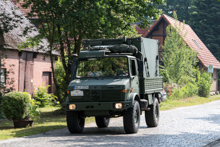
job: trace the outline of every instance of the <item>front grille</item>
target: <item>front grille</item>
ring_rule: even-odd
[[[100,90],[93,90],[89,93],[91,93],[90,98],[90,100],[99,100],[100,98]]]
[[[70,101],[74,102],[75,101],[101,101],[99,102],[104,101],[106,101],[121,100],[123,96],[122,94],[123,94],[121,90],[85,90],[83,91],[84,95],[84,96],[73,97],[73,96],[70,97]]]
[[[120,100],[122,97],[122,91],[120,90],[102,90],[101,92],[102,100]]]

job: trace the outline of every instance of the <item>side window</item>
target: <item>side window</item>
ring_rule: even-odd
[[[135,60],[130,60],[130,63],[131,75],[134,76],[137,74],[136,71]]]
[[[0,76],[1,84],[5,84],[6,80],[6,69],[2,68],[1,67]]]

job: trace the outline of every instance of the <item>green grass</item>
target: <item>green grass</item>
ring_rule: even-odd
[[[66,118],[64,113],[58,106],[54,107],[50,106],[48,106],[44,108],[40,108],[41,115],[40,119],[34,122],[33,127],[21,128],[13,128],[13,122],[5,119],[0,119],[0,140],[4,140],[12,138],[27,136],[33,135],[46,132],[52,130],[63,128],[67,127],[66,122]],[[216,95],[218,96],[213,96],[209,98],[198,97],[194,97],[178,100],[167,100],[166,102],[162,102],[160,105],[160,110],[167,110],[174,109],[180,107],[190,106],[195,105],[202,104],[216,100],[220,100],[220,95]],[[89,117],[91,118],[86,118],[86,123],[94,122],[94,117]]]
[[[67,127],[66,121],[66,117],[64,112],[59,108],[62,108],[57,106],[57,107],[48,106],[44,108],[40,108],[41,116],[41,117],[39,120],[35,121],[32,127],[22,128],[13,128],[13,121],[10,121],[6,119],[0,119],[0,140],[3,140],[18,137],[28,136],[37,134],[42,133],[53,130]],[[94,121],[94,118],[88,118],[87,120],[86,118],[86,123],[88,123]]]
[[[216,96],[212,96],[208,98],[200,97],[197,96],[183,99],[177,100],[167,100],[166,102],[162,102],[160,105],[160,110],[167,110],[174,109],[179,107],[183,107],[197,105],[206,103],[217,100],[220,100],[220,95],[214,95]]]

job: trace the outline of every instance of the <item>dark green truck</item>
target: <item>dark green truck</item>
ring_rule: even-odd
[[[84,50],[80,52],[79,56],[74,59],[72,66],[72,79],[68,86],[68,96],[65,103],[67,114],[67,124],[68,128],[71,133],[80,133],[83,131],[86,117],[94,116],[96,123],[99,128],[107,127],[111,118],[123,116],[124,129],[126,133],[135,133],[138,131],[140,122],[140,116],[144,110],[145,114],[146,123],[148,127],[157,127],[159,120],[159,113],[160,93],[163,89],[163,79],[159,75],[158,41],[156,40],[139,37],[140,38],[128,38],[124,37],[123,39],[108,39],[86,40],[83,41]]]

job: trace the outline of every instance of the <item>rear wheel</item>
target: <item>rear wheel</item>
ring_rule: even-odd
[[[124,125],[124,129],[126,133],[137,133],[139,128],[140,122],[140,106],[138,102],[139,101],[134,101],[134,103],[133,107],[129,108],[128,110],[124,112],[123,121]]]
[[[159,112],[159,105],[158,100],[159,99],[155,98],[154,103],[155,104],[150,106],[149,105],[150,109],[149,111],[145,111],[145,120],[148,127],[156,127],[158,126],[160,113]]]
[[[96,116],[95,119],[96,123],[99,128],[103,128],[108,127],[110,120],[110,118],[108,118],[101,116]]]
[[[85,118],[82,117],[79,112],[67,111],[67,116],[66,114],[67,120],[67,126],[70,133],[82,133],[84,128],[85,122]]]

